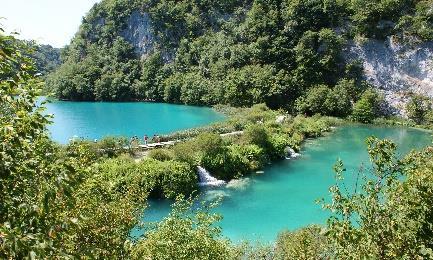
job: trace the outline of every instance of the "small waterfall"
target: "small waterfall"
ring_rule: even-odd
[[[287,147],[286,150],[287,152],[286,159],[289,159],[287,160],[299,157],[301,154],[295,152],[291,147]]]
[[[199,177],[199,186],[221,186],[226,184],[226,182],[222,180],[219,180],[212,176],[210,174],[206,169],[200,166],[198,166],[197,169],[197,173]]]

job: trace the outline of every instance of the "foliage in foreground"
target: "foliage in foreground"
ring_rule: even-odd
[[[433,212],[431,207],[433,195],[433,151],[431,147],[419,152],[414,152],[403,159],[398,159],[395,152],[396,148],[395,144],[389,141],[370,138],[367,141],[369,154],[372,164],[370,176],[364,176],[364,183],[353,193],[348,193],[341,182],[331,188],[332,198],[332,203],[325,206],[335,215],[328,220],[328,228],[327,235],[333,255],[339,259],[429,259],[433,257],[433,235],[432,231],[433,223]],[[337,177],[341,178],[345,170],[343,165],[340,161],[335,168]]]
[[[132,250],[132,259],[177,259],[181,260],[198,259],[219,260],[232,259],[233,255],[233,248],[229,241],[221,236],[221,229],[214,224],[220,220],[221,216],[209,212],[210,205],[204,205],[203,208],[191,211],[194,200],[177,200],[170,215],[160,222],[156,224],[156,227],[149,229],[142,239],[139,240]]]
[[[27,47],[12,37],[0,34],[0,215],[0,258],[9,259],[58,258],[125,258],[128,253],[124,245],[128,239],[131,228],[137,224],[138,216],[145,204],[148,193],[134,187],[140,187],[141,183],[131,183],[127,186],[116,185],[122,189],[115,189],[113,179],[105,181],[92,171],[92,165],[95,161],[97,149],[89,149],[89,144],[77,142],[64,149],[49,140],[46,128],[50,118],[43,114],[43,104],[39,106],[37,101],[42,85],[36,76],[32,62],[20,52]]]

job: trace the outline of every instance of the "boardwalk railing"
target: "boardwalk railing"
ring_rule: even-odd
[[[138,149],[143,150],[141,151],[153,150],[151,149],[162,148],[172,146],[176,144],[177,143],[182,142],[187,140],[189,139],[183,139],[185,140],[180,140],[161,142],[145,144],[140,144],[133,146],[132,145],[123,147],[125,150]],[[228,133],[220,134],[221,137],[234,136],[243,134],[243,131],[235,131],[237,132],[232,132]]]

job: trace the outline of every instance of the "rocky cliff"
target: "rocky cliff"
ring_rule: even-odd
[[[409,93],[417,93],[433,97],[433,32],[429,13],[422,13],[424,5],[401,0],[391,6],[384,3],[372,6],[377,12],[366,13],[363,6],[354,5],[352,0],[334,1],[274,1],[244,0],[186,1],[160,0],[156,1],[138,0],[102,0],[89,11],[71,43],[64,51],[64,63],[50,77],[47,84],[60,99],[95,101],[120,101],[143,100],[200,105],[228,104],[236,106],[247,106],[257,103],[265,103],[272,108],[284,108],[300,114],[301,104],[309,95],[312,99],[308,114],[323,113],[329,115],[348,116],[352,109],[341,109],[341,103],[353,105],[357,102],[365,85],[358,67],[341,60],[341,53],[345,54],[347,60],[360,60],[363,64],[365,78],[383,93],[389,104],[389,113],[401,114]],[[383,41],[389,35],[404,35],[427,43],[408,46],[391,37]],[[359,44],[353,38],[366,37],[370,39]],[[313,105],[326,103],[326,109],[316,109]],[[326,94],[315,96],[318,85]],[[327,96],[328,103],[315,98]]]
[[[151,20],[148,14],[141,12],[137,11],[133,11],[129,18],[127,19],[125,28],[120,32],[120,36],[121,36],[135,48],[136,54],[144,58],[145,58],[155,50],[156,39],[151,26]]]
[[[429,42],[420,44],[402,44],[393,37],[389,37],[386,41],[368,40],[362,43],[349,42],[345,51],[346,58],[350,60],[359,60],[363,63],[365,77],[368,81],[379,89],[384,95],[385,99],[389,105],[389,113],[404,115],[404,107],[408,99],[409,94],[414,93],[421,94],[433,98],[433,42]]]
[[[405,115],[404,107],[408,100],[411,93],[424,95],[433,98],[433,42],[429,42],[420,44],[405,44],[401,43],[393,37],[389,37],[386,41],[374,40],[368,40],[358,43],[350,40],[344,52],[347,60],[359,60],[363,65],[366,80],[382,92],[388,105],[386,113]],[[134,11],[127,20],[125,28],[119,34],[133,46],[137,55],[144,59],[154,52],[158,47],[158,41],[152,29],[152,22],[150,16],[144,12]],[[163,51],[163,57],[166,62],[173,61],[175,50],[171,51]]]

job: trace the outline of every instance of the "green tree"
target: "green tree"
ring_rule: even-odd
[[[433,110],[432,103],[429,98],[424,96],[418,95],[413,95],[407,104],[406,107],[407,114],[409,119],[413,120],[416,124],[421,124],[425,123],[427,115],[427,114]]]
[[[36,105],[42,84],[35,76],[32,62],[21,53],[19,49],[24,49],[13,36],[6,36],[0,32],[0,139],[2,143],[0,150],[0,257],[8,259],[36,258],[34,257],[46,258],[69,254],[62,245],[63,234],[76,224],[73,217],[62,213],[72,208],[75,200],[69,196],[71,190],[84,172],[79,161],[72,159],[60,160],[54,155],[58,153],[56,147],[49,140],[45,128],[50,118],[43,114],[43,107]],[[51,153],[55,156],[46,156]]]
[[[287,231],[282,232],[278,235],[275,248],[275,255],[273,259],[307,260],[312,259],[327,259],[329,252],[327,252],[327,243],[326,238],[323,233],[323,229],[318,226],[310,226],[302,229],[291,232]]]
[[[382,100],[378,94],[373,90],[371,89],[367,89],[361,96],[359,100],[355,103],[353,110],[352,116],[354,120],[365,123],[369,123],[370,122],[379,115],[379,107]]]
[[[222,238],[220,228],[214,224],[221,219],[218,215],[209,212],[209,208],[205,207],[191,212],[192,200],[177,200],[170,215],[160,222],[153,228],[147,231],[143,238],[139,240],[132,250],[132,259],[183,259],[187,260],[192,259],[219,259],[223,260],[228,259],[234,259],[233,250],[228,240]]]
[[[251,66],[246,66],[241,69],[230,70],[224,82],[224,90],[223,88],[225,102],[233,106],[250,106],[254,104],[263,103],[271,85],[272,85],[274,80],[273,75],[273,69],[269,66],[249,65]]]
[[[304,97],[299,98],[296,102],[297,111],[302,114],[312,115],[317,114],[328,114],[328,110],[324,110],[324,105],[328,95],[329,95],[331,90],[325,85],[319,85],[311,88],[307,92]]]
[[[302,36],[294,49],[296,60],[296,68],[294,72],[294,76],[297,83],[305,87],[303,88],[318,84],[335,85],[341,72],[341,68],[340,64],[342,61],[340,53],[342,44],[343,43],[342,38],[330,29],[323,29],[318,32],[306,31]]]
[[[347,89],[346,90],[347,85],[339,83],[332,89],[325,85],[321,85],[315,86],[309,89],[307,93],[296,101],[296,107],[298,112],[302,114],[312,115],[317,114],[344,117],[350,114],[352,109],[351,97]]]
[[[324,205],[332,212],[332,216],[328,221],[328,228],[327,235],[333,255],[339,259],[427,259],[433,257],[432,243],[433,235],[431,231],[432,219],[432,210],[430,206],[433,194],[432,177],[433,168],[432,161],[432,152],[430,148],[424,151],[413,153],[403,159],[398,159],[395,153],[396,148],[395,144],[387,140],[379,140],[375,138],[367,138],[368,150],[372,164],[371,171],[363,176],[359,176],[360,187],[355,187],[355,193],[348,193],[341,179],[345,170],[343,163],[339,161],[335,167],[337,182],[330,190],[332,195],[332,203]]]

